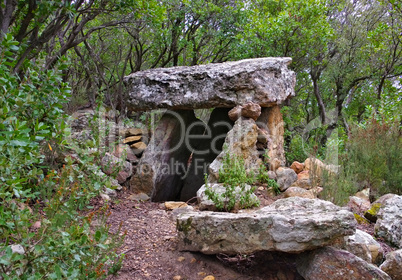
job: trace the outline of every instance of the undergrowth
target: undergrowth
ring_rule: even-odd
[[[111,233],[106,220],[111,211],[106,204],[96,209],[90,206],[91,200],[98,196],[103,187],[109,185],[107,176],[103,176],[99,169],[100,153],[89,154],[85,148],[80,146],[70,137],[62,107],[69,99],[70,89],[62,80],[61,72],[66,66],[62,64],[52,70],[42,70],[43,60],[24,61],[25,75],[18,75],[12,70],[16,62],[12,59],[13,52],[19,51],[18,43],[7,33],[0,44],[0,212],[0,279],[103,279],[109,274],[115,274],[120,268],[123,256],[118,255],[116,250],[122,243],[124,236],[120,231]],[[97,147],[95,138],[93,146]]]

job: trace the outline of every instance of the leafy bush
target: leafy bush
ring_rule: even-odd
[[[97,209],[89,207],[90,200],[99,194],[102,187],[107,184],[107,179],[101,176],[98,163],[99,156],[89,155],[72,142],[66,142],[68,131],[62,109],[62,104],[68,101],[69,88],[62,80],[60,71],[64,66],[43,72],[39,66],[44,62],[39,59],[34,62],[25,61],[26,74],[21,77],[12,72],[14,62],[11,55],[20,48],[10,35],[6,35],[1,43],[0,54],[0,222],[0,279],[98,279],[117,272],[121,263],[121,257],[115,252],[124,237],[120,232],[110,233],[106,220],[110,212],[106,205]],[[67,158],[63,167],[56,164],[55,150],[65,151],[74,148],[76,156]],[[45,154],[51,155],[49,160]]]
[[[223,163],[221,168],[219,171],[219,183],[222,183],[226,189],[222,196],[216,193],[208,187],[207,178],[205,178],[206,192],[207,197],[214,202],[215,206],[220,210],[231,211],[237,206],[241,208],[250,208],[259,205],[259,201],[254,199],[251,195],[254,193],[255,189],[253,186],[247,188],[247,184],[251,185],[255,183],[255,175],[247,173],[243,159],[237,156],[231,157],[227,152],[223,159]],[[239,191],[235,190],[240,188],[240,195],[236,195]]]
[[[308,156],[306,153],[303,140],[301,136],[299,135],[295,135],[290,142],[288,147],[285,147],[285,156],[287,160],[287,162],[291,163],[295,161],[303,162]]]
[[[278,194],[281,192],[278,184],[274,179],[270,179],[265,165],[261,165],[258,173],[256,179],[259,182],[263,184],[267,184],[267,189],[272,188],[275,193]]]

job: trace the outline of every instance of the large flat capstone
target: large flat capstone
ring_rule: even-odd
[[[291,58],[258,58],[222,63],[203,65],[153,69],[133,73],[125,77],[124,81],[128,91],[127,105],[129,109],[141,111],[160,108],[181,109],[191,109],[225,107],[230,108],[250,102],[256,103],[263,107],[269,107],[281,103],[295,94],[294,89],[296,81],[295,73],[286,67],[291,63]]]
[[[224,253],[229,254],[247,254],[264,250],[297,253],[329,245],[341,237],[355,234],[356,222],[352,213],[327,201],[316,199],[309,199],[297,197],[292,197],[285,199],[280,199],[272,204],[252,213],[224,213],[207,211],[203,212],[190,212],[179,215],[177,219],[177,225],[179,240],[179,249],[187,251],[198,251],[208,254]]]

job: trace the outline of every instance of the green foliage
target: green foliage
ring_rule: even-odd
[[[261,165],[259,169],[259,171],[256,177],[256,181],[257,181],[263,184],[267,184],[267,189],[272,188],[276,194],[278,194],[282,191],[280,191],[278,183],[273,179],[269,178],[267,170],[265,165]]]
[[[285,156],[288,163],[291,163],[295,161],[304,162],[304,161],[308,156],[306,153],[305,147],[305,143],[300,135],[296,135],[296,136],[292,138],[288,146],[285,151]]]
[[[59,121],[63,117],[62,104],[66,102],[69,96],[69,87],[61,81],[60,70],[65,66],[63,65],[58,69],[43,71],[38,67],[40,60],[36,63],[27,62],[28,70],[22,78],[10,71],[15,62],[10,55],[19,49],[18,43],[13,39],[11,35],[7,34],[1,43],[0,54],[0,142],[0,181],[16,191],[21,190],[35,182],[42,172],[39,166],[44,162],[44,156],[40,153],[41,148],[51,149],[52,142],[63,143],[62,132],[65,128],[65,123]]]
[[[345,153],[341,154],[339,159],[342,168],[337,180],[327,181],[324,187],[324,196],[338,204],[346,203],[349,196],[364,188],[370,188],[371,195],[375,198],[387,193],[402,194],[402,172],[400,168],[399,160],[402,156],[401,149],[402,142],[401,131],[399,122],[388,123],[376,121],[375,116],[363,125],[353,127],[348,141],[346,142]]]
[[[99,155],[91,155],[72,142],[67,142],[68,134],[65,117],[62,111],[62,104],[67,101],[69,94],[69,87],[62,81],[61,72],[63,65],[54,66],[53,70],[42,71],[40,66],[43,62],[39,58],[33,62],[23,62],[27,68],[23,75],[17,75],[11,71],[15,62],[10,55],[19,50],[19,46],[10,35],[5,34],[1,43],[0,54],[0,213],[0,268],[0,279],[94,279],[105,278],[108,273],[115,273],[121,263],[121,256],[116,255],[116,250],[120,245],[123,237],[119,232],[111,234],[106,221],[109,213],[107,206],[90,210],[89,203],[91,199],[98,195],[102,187],[108,184],[107,179],[99,176]],[[56,162],[55,151],[65,152],[73,148],[78,157],[65,157],[65,165],[61,166],[62,162]],[[23,252],[12,252],[11,246],[23,247]],[[50,158],[45,157],[50,154]]]
[[[230,211],[238,207],[241,208],[250,208],[259,205],[259,201],[254,199],[251,195],[255,192],[255,187],[249,187],[246,185],[251,185],[255,183],[255,178],[254,174],[248,174],[244,166],[244,160],[237,156],[232,157],[227,152],[223,159],[222,166],[219,172],[219,183],[223,184],[225,188],[225,192],[223,194],[219,194],[213,191],[207,184],[207,176],[205,176],[206,191],[205,192],[207,196],[215,205],[219,210]]]

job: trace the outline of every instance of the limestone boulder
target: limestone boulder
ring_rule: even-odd
[[[228,112],[228,117],[234,122],[238,120],[241,116],[242,106],[240,105],[238,105],[232,109]]]
[[[132,164],[109,153],[106,153],[104,157],[102,158],[101,163],[101,168],[104,173],[108,175],[113,175],[111,174],[117,173],[117,174],[116,178],[119,184],[121,184],[125,182],[131,175],[132,177],[133,171]]]
[[[134,153],[131,148],[128,145],[120,144],[116,146],[113,151],[113,155],[119,158],[121,158],[125,159],[133,164],[134,164],[138,163],[139,159]]]
[[[223,164],[223,160],[228,153],[230,157],[236,156],[243,160],[244,160],[244,166],[247,172],[252,172],[256,173],[259,169],[262,163],[257,150],[256,145],[258,135],[257,126],[253,120],[248,118],[240,118],[235,123],[232,129],[228,133],[225,139],[224,147],[226,147],[209,166],[209,182],[218,182],[219,175],[219,171]]]
[[[398,195],[395,194],[385,194],[376,200],[372,203],[370,208],[364,213],[364,217],[374,223],[377,221],[377,217],[378,213],[382,207],[386,204],[388,200]]]
[[[254,212],[244,213],[225,213],[208,211],[185,213],[177,217],[177,223],[179,246],[179,250],[198,251],[208,254],[224,253],[229,254],[247,254],[262,250],[298,253],[328,245],[342,237],[354,234],[356,223],[352,213],[327,201],[316,199],[309,199],[296,197],[277,200],[272,204]]]
[[[310,179],[308,177],[307,179],[303,179],[299,180],[299,179],[292,184],[291,187],[295,187],[302,188],[306,190],[309,190],[313,188],[313,185]]]
[[[305,170],[297,174],[298,180],[303,180],[310,179],[310,174],[308,170]]]
[[[279,106],[274,106],[267,108],[262,108],[261,113],[256,122],[258,127],[263,130],[268,132],[267,147],[266,147],[269,158],[269,170],[275,171],[281,166],[285,166],[286,161],[285,157],[284,148],[284,124],[282,114]]]
[[[297,270],[304,279],[309,280],[316,280],[318,279],[323,280],[344,279],[350,280],[373,279],[391,280],[390,276],[372,264],[369,263],[347,251],[333,248],[334,247],[326,247],[299,254],[297,262]]]
[[[291,58],[257,58],[231,62],[203,65],[153,69],[133,73],[123,79],[127,89],[127,107],[132,110],[147,110],[160,108],[183,109],[193,109],[223,107],[230,108],[252,102],[264,107],[272,106],[281,103],[290,97],[294,95],[295,73],[289,70],[287,66],[291,62]]]
[[[367,201],[370,201],[370,188],[366,188],[356,193],[354,196],[358,197]]]
[[[132,136],[141,136],[148,135],[148,130],[141,128],[123,128],[119,130],[118,135],[124,138]]]
[[[380,269],[387,273],[393,280],[401,280],[402,278],[402,249],[398,249],[400,250],[393,251],[387,254],[386,256],[386,260],[381,264]]]
[[[291,164],[290,168],[294,170],[296,173],[297,174],[298,174],[304,170],[304,164],[297,161],[295,161]]]
[[[166,201],[164,204],[166,210],[173,210],[178,208],[187,207],[188,207],[187,203],[183,202],[175,201]]]
[[[351,253],[357,256],[370,263],[377,264],[381,263],[383,256],[383,251],[381,245],[369,234],[361,230],[357,229],[355,234],[350,236],[344,237],[345,242],[343,247],[342,245],[342,249],[346,250]]]
[[[363,213],[369,209],[371,205],[370,202],[370,201],[360,198],[356,196],[351,196],[350,195],[349,200],[347,205],[349,209],[355,213]]]
[[[279,167],[276,172],[277,178],[277,182],[281,191],[284,191],[292,185],[297,179],[297,175],[293,169],[288,168],[284,167]]]
[[[320,160],[316,158],[310,157],[305,160],[304,165],[304,170],[308,170],[311,176],[320,180],[324,175],[329,176],[333,176],[339,173],[339,166],[337,165],[326,164],[324,163]]]
[[[269,135],[267,130],[258,128],[258,135],[257,140],[258,142],[263,144],[267,144],[270,140]]]
[[[384,206],[380,210],[378,213],[377,220],[375,226],[375,232],[376,236],[384,238],[388,242],[398,248],[402,248],[402,196],[397,195],[392,198],[388,199]]]
[[[300,197],[304,198],[315,199],[316,197],[315,193],[311,190],[307,190],[303,188],[297,187],[289,187],[289,188],[285,190],[284,195],[285,198],[290,197]]]
[[[214,211],[218,210],[213,201],[209,199],[205,192],[206,190],[206,185],[203,185],[197,192],[197,198],[200,210],[207,210]],[[207,186],[212,191],[217,195],[221,197],[224,204],[228,204],[228,198],[224,198],[223,196],[227,189],[223,184],[213,183]],[[234,188],[234,196],[236,201],[235,210],[240,208],[239,204],[241,199],[244,195],[244,191],[249,191],[252,187],[246,184],[243,190],[238,186]],[[258,197],[254,194],[251,194],[249,199],[252,201],[258,201]]]
[[[242,117],[254,119],[252,120],[256,121],[261,114],[261,106],[257,104],[252,102],[245,103],[247,104],[242,105],[241,114]]]

